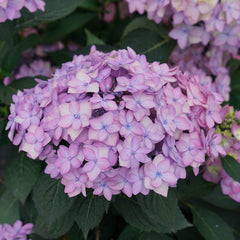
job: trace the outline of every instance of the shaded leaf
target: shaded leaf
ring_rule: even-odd
[[[87,238],[88,232],[92,229],[96,227],[101,221],[103,217],[105,212],[108,210],[110,202],[105,199],[105,198],[97,196],[96,196],[92,194],[88,196],[88,197],[80,199],[80,205],[77,210],[77,214],[76,221],[79,227],[82,231],[84,235],[85,238]]]
[[[191,204],[191,208],[193,215],[193,220],[194,224],[198,230],[204,237],[207,240],[226,240],[226,239],[230,240],[234,240],[233,232],[231,228],[227,225],[222,218],[220,218],[217,214],[202,207],[196,205],[192,206]]]
[[[13,224],[16,220],[20,219],[19,210],[19,201],[13,196],[11,192],[6,190],[0,196],[0,224],[7,223]]]
[[[50,224],[44,220],[46,219],[41,216],[38,216],[33,231],[37,234],[44,238],[49,239],[54,239],[59,237],[63,235],[69,231],[73,225],[74,224],[75,212],[74,214],[75,209],[71,209],[73,210],[69,211],[64,215],[58,218],[53,222]]]
[[[137,196],[137,200],[141,208],[148,217],[155,223],[153,231],[165,233],[175,232],[178,230],[191,226],[187,221],[178,206],[177,199],[175,192],[171,190],[171,191],[168,192],[168,196],[164,197],[160,195],[153,192],[152,192],[146,196],[141,195]]]
[[[152,233],[142,233],[138,239],[139,240],[172,240],[172,238],[164,234],[156,233],[150,232]]]
[[[87,39],[87,45],[105,45],[104,41],[99,38],[89,31],[90,30],[85,29],[85,31]]]
[[[141,208],[138,202],[132,198],[129,198],[129,199],[124,196],[118,196],[113,204],[116,209],[120,215],[124,218],[127,223],[136,228],[142,231],[146,231],[149,232],[153,230],[154,226],[153,227],[154,224],[144,212]]]
[[[30,13],[27,11],[24,12],[23,16],[20,20],[17,25],[17,28],[23,28],[37,25],[37,24],[41,23],[54,21],[58,19],[62,18],[66,16],[75,10],[79,4],[79,0],[67,0],[69,1],[63,0],[44,0],[46,4],[45,9],[45,11],[38,11],[34,13]]]
[[[10,164],[6,170],[5,179],[5,186],[12,192],[16,199],[20,200],[23,204],[31,191],[38,178],[40,174],[41,167],[40,166],[40,162],[27,158],[25,154],[21,153],[17,155],[17,157]]]
[[[43,174],[39,179],[37,183],[34,188],[33,195],[33,200],[38,211],[38,212],[41,216],[41,221],[43,221],[47,223],[51,223],[63,216],[71,207],[73,204],[75,199],[73,198],[69,198],[67,194],[64,193],[64,187],[61,183],[61,182],[54,179],[52,179],[47,175]]]
[[[213,191],[209,192],[209,194],[201,198],[205,201],[215,206],[220,207],[226,209],[235,209],[240,207],[240,204],[235,201],[228,196],[222,193],[221,187],[219,185],[215,187]]]
[[[239,176],[240,170],[240,165],[232,156],[228,155],[222,158],[222,165],[227,174],[231,177],[236,181],[240,182],[240,174]]]

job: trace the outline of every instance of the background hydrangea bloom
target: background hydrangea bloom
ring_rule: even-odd
[[[0,224],[0,240],[15,240],[17,239],[26,240],[28,239],[27,235],[31,234],[33,226],[34,225],[29,223],[24,225],[20,220],[17,220],[13,225],[7,224]]]
[[[12,20],[21,17],[21,15],[20,10],[23,8],[27,8],[30,12],[34,12],[38,10],[44,11],[45,6],[45,2],[42,0],[17,0],[19,1],[13,0],[1,0],[0,3],[0,22],[4,22],[9,19],[10,20]]]

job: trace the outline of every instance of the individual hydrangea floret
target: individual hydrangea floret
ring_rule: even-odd
[[[93,47],[88,55],[75,56],[73,61],[65,63],[48,81],[39,81],[34,88],[21,91],[14,95],[7,127],[10,140],[16,145],[20,145],[20,150],[25,151],[29,157],[46,161],[46,167],[45,172],[53,178],[59,179],[65,187],[65,192],[71,197],[81,194],[86,195],[86,189],[93,189],[93,195],[104,195],[109,201],[113,195],[123,193],[129,197],[140,193],[145,194],[152,190],[166,197],[169,187],[175,187],[179,178],[186,178],[186,167],[192,166],[196,174],[205,161],[208,154],[216,154],[221,151],[214,145],[219,142],[219,136],[215,137],[212,128],[222,121],[221,109],[220,105],[223,99],[213,90],[201,86],[196,77],[188,73],[181,72],[177,67],[173,67],[157,62],[149,63],[144,55],[138,55],[130,48],[106,53],[100,52]]]
[[[0,240],[25,240],[29,239],[28,236],[29,235],[32,233],[33,224],[31,224],[29,223],[24,225],[20,220],[17,220],[13,225],[7,224],[0,224]]]

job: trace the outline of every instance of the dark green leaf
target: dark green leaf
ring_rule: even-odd
[[[235,209],[240,207],[240,204],[233,200],[228,196],[222,193],[220,186],[216,186],[213,191],[209,192],[209,194],[201,198],[205,201],[215,206],[226,209]]]
[[[85,31],[87,39],[87,45],[105,45],[104,41],[99,38],[89,31],[90,30],[85,29]]]
[[[193,174],[188,174],[187,178],[183,180],[178,181],[177,188],[177,195],[179,199],[202,198],[203,196],[208,194],[214,189],[215,185],[215,184],[205,181],[204,181],[200,175],[196,176],[193,176]]]
[[[144,212],[141,208],[138,202],[133,198],[129,198],[129,199],[123,196],[118,196],[115,202],[114,201],[114,205],[116,209],[119,213],[125,220],[128,223],[132,226],[141,230],[142,231],[152,231],[154,227],[154,224]]]
[[[95,17],[95,14],[91,13],[82,13],[76,12],[60,20],[56,25],[54,29],[47,29],[47,32],[42,35],[41,37],[41,41],[44,42],[53,42],[58,40],[69,34],[74,31],[82,27],[92,19]]]
[[[142,233],[138,239],[139,240],[172,240],[172,238],[166,235],[158,233],[154,233],[152,232],[150,233]]]
[[[32,88],[38,83],[34,80],[35,78],[33,77],[27,77],[23,78],[17,79],[17,81],[14,81],[8,86],[14,89],[21,90],[31,88]]]
[[[97,11],[99,10],[99,4],[97,0],[81,0],[79,4],[79,7],[90,10]]]
[[[8,189],[12,192],[16,199],[20,200],[23,204],[31,191],[38,178],[40,174],[41,167],[40,166],[40,162],[27,158],[24,153],[20,153],[22,154],[18,154],[18,158],[14,159],[10,164],[6,170],[5,179],[5,184]]]
[[[191,226],[186,220],[178,206],[177,201],[176,195],[174,191],[169,191],[168,196],[164,197],[160,195],[153,192],[152,192],[146,196],[141,195],[137,196],[137,199],[139,204],[146,215],[155,223],[153,231],[165,233],[175,232],[178,230]]]
[[[28,198],[24,205],[21,207],[20,212],[21,216],[21,220],[23,220],[25,222],[33,223],[35,222],[38,215],[38,213],[33,201],[32,198]]]
[[[17,90],[11,87],[7,86],[4,86],[0,81],[0,103],[3,103],[9,105],[12,101],[12,95],[16,93]]]
[[[163,38],[164,38],[168,37],[168,33],[167,29],[165,29],[162,25],[154,23],[154,22],[150,20],[145,17],[138,17],[136,18],[135,18],[127,25],[125,29],[122,37],[124,38],[126,36],[131,32],[138,29],[145,29],[150,30],[157,33]]]
[[[197,230],[197,229],[193,227],[189,227],[191,228],[188,228],[181,230],[176,233],[177,239],[178,240],[204,240],[203,238]]]
[[[72,209],[69,211],[64,215],[56,219],[55,221],[50,224],[44,220],[46,219],[41,216],[38,216],[34,227],[34,232],[44,238],[49,239],[54,239],[59,237],[63,235],[69,231],[73,225],[74,223],[75,213],[75,209]]]
[[[47,22],[51,22],[64,17],[68,15],[76,9],[79,4],[79,0],[67,0],[69,1],[63,0],[45,0],[46,4],[45,9],[45,11],[38,11],[34,13],[30,13],[27,11],[24,12],[23,16],[17,25],[17,28],[23,28],[38,25],[36,24]]]
[[[64,193],[64,187],[61,183],[61,182],[54,179],[51,179],[47,174],[46,176],[45,174],[40,177],[38,182],[37,183],[34,188],[33,195],[33,199],[36,207],[44,222],[52,223],[53,222],[62,216],[70,209],[73,204],[75,199],[71,198],[69,198],[67,194]]]
[[[240,165],[232,156],[228,155],[227,156],[222,158],[222,165],[224,169],[227,173],[230,176],[236,181],[240,182],[240,174],[239,176],[240,170]]]
[[[141,233],[138,229],[135,228],[128,225],[128,226],[124,228],[124,229],[119,236],[117,240],[137,240],[139,237]]]
[[[146,55],[147,59],[151,62],[155,61],[166,62],[175,45],[175,43],[169,39],[165,39],[161,37],[155,32],[145,29],[138,29],[129,33],[121,42],[121,47],[123,48],[130,47],[134,49],[137,53]],[[147,38],[145,37],[148,36]]]
[[[92,229],[96,227],[101,221],[103,217],[109,206],[110,202],[105,199],[106,198],[96,196],[91,194],[88,197],[80,199],[80,205],[77,210],[77,214],[76,221],[79,227],[82,231],[85,237],[86,238],[87,238],[88,232]]]
[[[222,218],[221,218],[215,213],[197,205],[191,205],[191,207],[193,215],[193,220],[194,224],[199,231],[204,237],[207,240],[234,240],[233,232],[231,228],[224,222]]]
[[[12,224],[13,223],[17,220],[20,219],[19,212],[19,201],[13,196],[11,192],[6,190],[0,196],[0,224],[3,223],[8,223]]]

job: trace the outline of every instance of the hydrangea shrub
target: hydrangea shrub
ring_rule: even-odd
[[[240,178],[240,134],[239,89],[240,63],[238,54],[239,36],[238,32],[239,14],[238,1],[228,0],[215,1],[99,0],[86,1],[82,0],[22,0],[18,1],[0,0],[0,198],[0,240],[31,240],[132,239],[184,239],[231,240],[238,239],[239,226]]]

